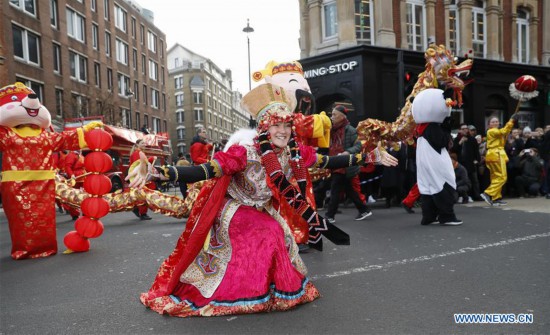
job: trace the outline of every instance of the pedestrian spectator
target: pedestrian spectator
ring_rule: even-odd
[[[477,128],[473,125],[468,125],[469,135],[470,137],[474,138],[478,135],[477,130]]]
[[[538,127],[539,128],[535,128],[535,130],[531,132],[529,138],[525,141],[525,145],[524,148],[526,149],[531,148],[535,148],[540,154],[541,145],[543,140],[544,132],[542,128]]]
[[[470,191],[471,195],[471,199],[478,201],[482,200],[479,194],[481,193],[479,184],[477,168],[481,159],[479,152],[479,147],[475,137],[471,135],[475,127],[466,125],[464,122],[460,126],[460,131],[457,136],[453,141],[453,145],[452,152],[456,154],[457,160],[466,170],[471,184]],[[468,198],[464,199],[468,201]]]
[[[138,139],[132,148],[130,155],[130,160],[129,162],[130,166],[140,159],[140,154],[145,148],[145,143],[142,139]],[[148,206],[145,204],[139,206],[135,206],[132,211],[140,220],[151,220],[151,217],[147,214],[148,210]],[[155,182],[150,182],[145,186],[154,190],[157,188]]]
[[[529,148],[521,151],[519,155],[518,170],[521,172],[515,178],[515,182],[520,198],[526,197],[526,193],[532,196],[537,196],[541,187],[540,181],[543,169],[543,162],[538,154],[538,150],[534,148]]]
[[[451,153],[450,157],[452,162],[456,178],[456,189],[458,196],[457,202],[460,203],[466,204],[471,201],[469,201],[468,195],[471,188],[471,183],[468,177],[468,173],[466,169],[463,165],[458,162],[456,153]]]
[[[495,117],[490,118],[487,134],[487,152],[485,160],[490,173],[490,185],[480,196],[490,205],[504,205],[507,203],[502,200],[502,188],[506,182],[508,177],[507,173],[506,164],[508,161],[508,157],[504,148],[506,142],[506,138],[511,132],[518,115],[514,113],[510,119],[503,128],[499,128],[500,124],[499,118]]]
[[[332,176],[330,194],[330,200],[326,214],[326,219],[331,223],[335,223],[335,215],[338,209],[340,192],[344,190],[348,198],[352,200],[359,213],[354,220],[362,220],[373,214],[365,203],[361,201],[358,195],[354,190],[351,183],[351,179],[359,173],[359,166],[354,166],[332,171]],[[329,156],[356,154],[361,151],[361,144],[357,139],[357,132],[355,128],[349,124],[347,117],[348,109],[341,105],[337,105],[333,108],[331,118],[332,122],[331,137],[331,143],[329,151]]]
[[[210,160],[211,152],[213,148],[212,144],[208,143],[207,132],[205,128],[199,128],[195,137],[193,137],[190,149],[190,153],[193,165],[199,165],[205,163]]]

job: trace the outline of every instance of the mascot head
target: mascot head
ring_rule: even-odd
[[[417,124],[424,123],[442,123],[451,113],[451,108],[455,103],[450,99],[446,99],[444,95],[444,91],[440,89],[427,88],[416,95],[412,103],[412,113],[414,120]]]
[[[283,87],[288,96],[293,96],[296,100],[297,103],[294,112],[301,113],[308,115],[315,112],[314,99],[307,81],[304,76],[303,68],[300,63],[296,61],[281,63],[275,61],[271,61],[266,65],[265,69],[254,72],[252,76],[255,81],[259,81],[263,79],[268,83]]]
[[[51,123],[51,116],[48,110],[40,102],[35,92],[18,81],[17,83],[0,88],[0,125],[3,126],[13,128],[24,125],[34,125],[44,129],[50,127]]]

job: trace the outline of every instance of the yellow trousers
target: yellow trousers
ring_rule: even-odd
[[[490,184],[488,188],[484,192],[490,196],[494,200],[502,198],[501,192],[503,187],[507,180],[507,174],[506,163],[505,159],[501,159],[497,161],[486,162],[487,167],[490,172]]]

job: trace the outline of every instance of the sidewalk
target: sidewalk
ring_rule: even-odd
[[[494,208],[498,208],[504,210],[517,210],[529,212],[550,213],[550,199],[547,199],[543,196],[539,196],[535,198],[504,198],[502,199],[508,203],[504,206],[491,206]],[[482,201],[466,204],[463,206],[470,207],[491,207],[486,202]]]

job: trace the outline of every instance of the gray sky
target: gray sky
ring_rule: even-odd
[[[231,69],[233,76],[233,89],[244,93],[248,92],[248,68],[247,35],[241,30],[246,26],[248,17],[254,32],[249,34],[250,42],[251,72],[262,69],[269,60],[288,61],[300,59],[300,51],[298,43],[299,33],[299,0],[280,0],[276,1],[250,0],[134,0],[143,7],[153,11],[155,15],[155,25],[166,34],[167,48],[172,47],[175,43],[179,43],[192,51],[212,60],[222,70]],[[257,85],[252,80],[252,88]]]

